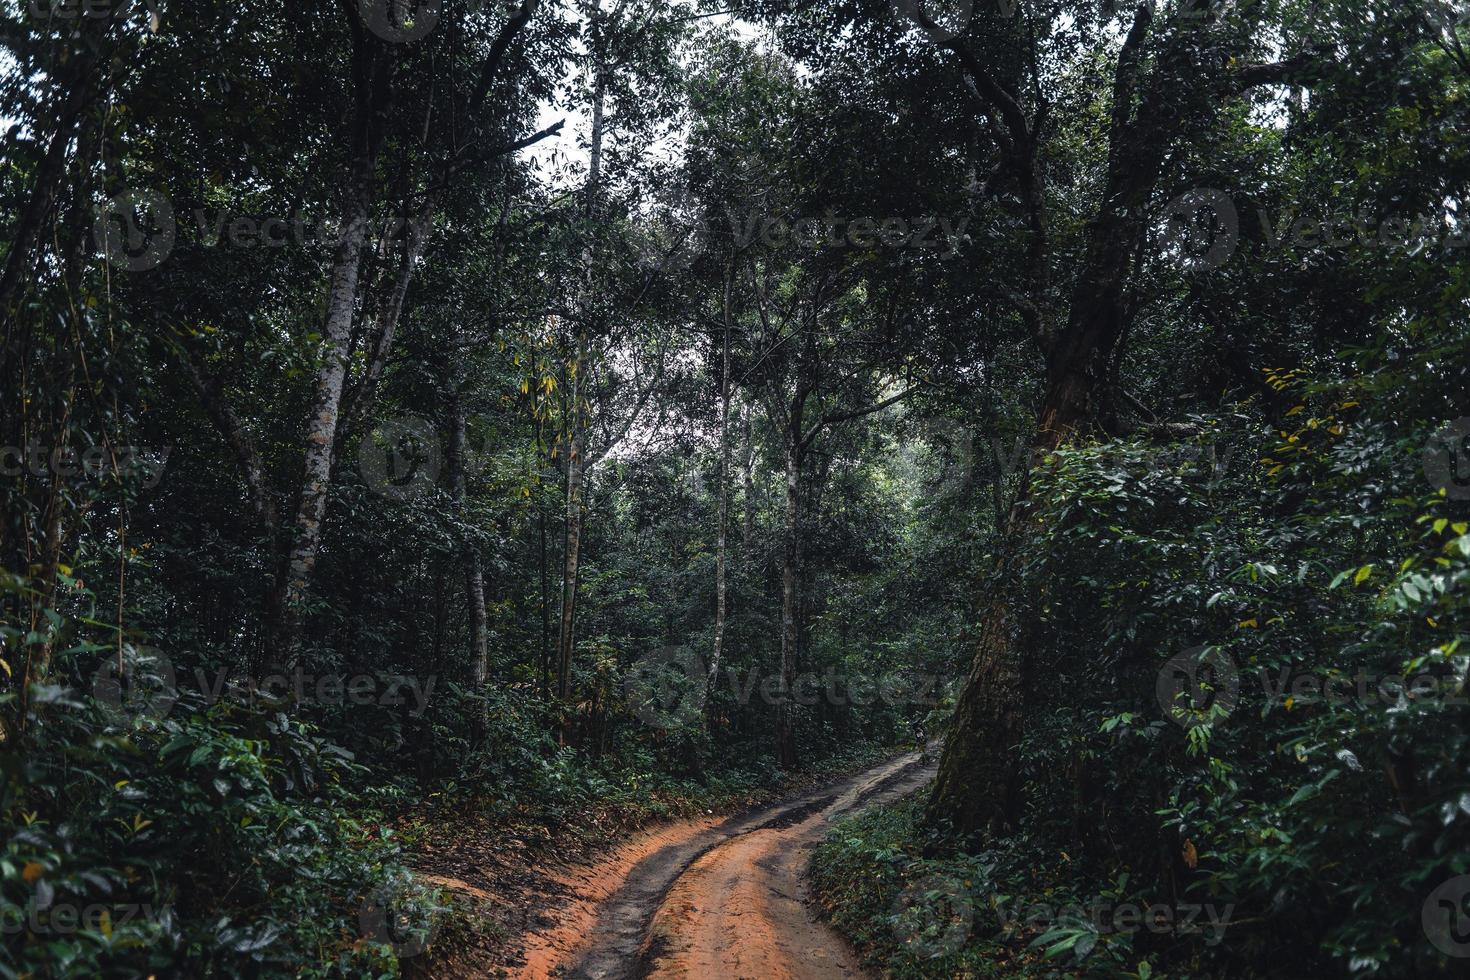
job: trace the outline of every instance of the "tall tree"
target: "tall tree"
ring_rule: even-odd
[[[1137,305],[1128,288],[1146,241],[1151,204],[1170,150],[1211,121],[1226,101],[1262,84],[1303,84],[1323,71],[1325,53],[1307,50],[1281,62],[1251,62],[1260,32],[1226,22],[1220,13],[1183,5],[1157,25],[1151,2],[1136,7],[1115,60],[1105,133],[1107,154],[1094,197],[1100,204],[1087,221],[1067,303],[1057,305],[1050,285],[1058,259],[1050,232],[1043,150],[1049,108],[1040,77],[998,78],[960,35],[943,41],[961,68],[984,128],[994,136],[1000,156],[999,173],[1021,200],[1030,240],[1025,282],[1006,293],[1031,331],[1045,367],[1044,396],[1037,411],[1035,449],[1042,455],[1085,429],[1105,432],[1115,428],[1117,412],[1110,368]],[[1019,749],[1023,729],[1023,657],[1010,596],[997,589],[983,605],[977,650],[961,692],[931,801],[930,814],[961,832],[1010,827],[1020,812]],[[1004,582],[1029,525],[1025,478],[1000,540],[996,575]],[[1030,36],[1031,65],[1040,64],[1038,39]],[[941,31],[919,11],[926,29]]]
[[[402,46],[393,43],[391,32],[402,25],[374,25],[350,12],[354,101],[348,171],[341,192],[341,241],[332,262],[323,330],[323,349],[304,437],[304,471],[270,609],[277,655],[294,664],[301,617],[311,573],[316,562],[339,436],[338,428],[359,297],[359,274],[375,201],[378,160],[395,102],[395,75]],[[502,146],[495,145],[502,128],[485,122],[483,116],[509,49],[531,18],[534,6],[526,3],[505,21],[478,65],[470,91],[452,111],[435,116],[432,104],[422,119],[427,132],[436,122],[444,134],[429,155],[434,182],[422,191],[421,202],[402,199],[400,216],[406,223],[398,268],[381,300],[370,347],[367,372],[358,391],[364,412],[370,405],[392,345],[410,281],[425,246],[426,224],[433,218],[444,190],[466,167],[518,150],[559,130],[559,125]],[[461,120],[470,120],[467,128],[457,132],[454,127]],[[405,13],[394,6],[385,9],[400,17]]]

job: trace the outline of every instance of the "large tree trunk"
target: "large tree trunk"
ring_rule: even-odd
[[[1006,588],[1017,579],[1017,557],[1033,530],[1029,504],[1030,474],[1026,472],[1001,532],[993,581],[998,585],[983,607],[978,646],[957,704],[930,802],[930,818],[963,834],[978,832],[997,833],[1015,825],[1020,813],[1020,744],[1023,736],[1024,652],[1018,646],[1019,622]],[[1038,413],[1033,460],[1060,446],[1092,416],[1106,373],[1104,368],[1123,324],[1122,289],[1130,270],[1131,239],[1143,233],[1141,200],[1134,215],[1106,211],[1091,222],[1086,264],[1074,289],[1068,326],[1048,358],[1046,395]],[[1130,182],[1151,187],[1158,169],[1146,177],[1135,172]],[[1134,195],[1108,197],[1126,208]]]
[[[1108,381],[1108,364],[1130,314],[1125,290],[1146,231],[1146,208],[1160,177],[1167,150],[1182,129],[1185,116],[1207,114],[1218,104],[1206,66],[1197,63],[1194,41],[1187,32],[1171,34],[1157,56],[1147,92],[1135,107],[1143,43],[1152,20],[1148,5],[1140,5],[1121,52],[1114,80],[1108,159],[1098,211],[1088,223],[1083,257],[1070,295],[1066,326],[1047,349],[1045,397],[1037,415],[1036,457],[1059,446],[1095,418]],[[956,709],[929,805],[929,819],[962,834],[998,832],[1014,826],[1020,814],[1020,743],[1023,736],[1024,652],[1019,647],[1017,614],[1007,594],[997,591],[984,607],[979,644]],[[994,581],[1005,587],[1017,579],[1016,559],[1033,529],[1029,506],[1029,472],[1023,481],[1000,538]],[[1202,79],[1197,88],[1180,90],[1179,79]]]
[[[1004,591],[1016,579],[1018,554],[1032,530],[1029,514],[1030,472],[1026,472],[998,539],[998,555],[992,581],[996,584],[983,607],[978,645],[954,712],[951,731],[943,752],[930,803],[930,818],[964,834],[980,831],[995,833],[1012,826],[1019,815],[1021,789],[1019,747],[1023,732],[1024,657],[1018,643],[1018,626],[1011,596]],[[1038,433],[1032,459],[1058,447],[1083,422],[1091,376],[1085,369],[1091,353],[1082,351],[1088,358],[1079,364],[1057,361],[1055,370],[1064,374],[1049,379],[1048,395],[1038,415]]]

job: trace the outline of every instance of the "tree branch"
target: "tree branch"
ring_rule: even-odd
[[[1117,145],[1117,136],[1132,116],[1132,107],[1141,61],[1141,49],[1152,20],[1152,11],[1149,3],[1141,3],[1137,9],[1132,24],[1120,51],[1113,85],[1110,145]]]
[[[477,109],[487,98],[502,60],[512,41],[527,24],[538,5],[537,0],[523,0],[521,8],[503,27],[500,33],[496,38],[482,68],[473,99],[471,109]]]
[[[899,393],[881,401],[851,411],[826,415],[810,429],[802,439],[800,445],[804,447],[808,446],[823,429],[844,422],[876,413],[906,398],[921,388],[923,385],[914,385]]]
[[[441,190],[448,184],[449,180],[470,165],[519,151],[560,133],[566,123],[565,119],[523,138],[509,142],[480,153],[471,153],[464,149],[451,161],[446,169],[445,179],[429,189],[431,194]]]
[[[976,56],[957,39],[951,39],[944,44],[958,57],[967,76],[973,83],[973,90],[1001,119],[1018,145],[1030,145],[1031,127],[1020,105],[981,64]]]
[[[1243,92],[1257,86],[1274,84],[1309,87],[1323,80],[1329,68],[1335,66],[1335,61],[1331,56],[1333,50],[1330,45],[1320,44],[1289,59],[1277,62],[1247,65],[1236,68],[1230,80],[1233,91]]]

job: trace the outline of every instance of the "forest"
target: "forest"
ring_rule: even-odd
[[[1470,6],[1443,0],[0,0],[0,980],[76,977],[977,978],[1440,978],[1470,974],[1470,212]]]

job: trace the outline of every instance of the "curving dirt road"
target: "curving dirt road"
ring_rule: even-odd
[[[934,766],[921,764],[918,753],[910,753],[838,782],[802,794],[775,805],[719,823],[699,822],[673,826],[633,843],[587,873],[580,883],[583,899],[554,930],[528,938],[526,966],[516,975],[528,978],[587,978],[593,980],[652,977],[720,977],[724,980],[814,980],[868,976],[839,936],[808,913],[803,873],[811,853],[832,820],[876,803],[899,799],[931,780]]]

